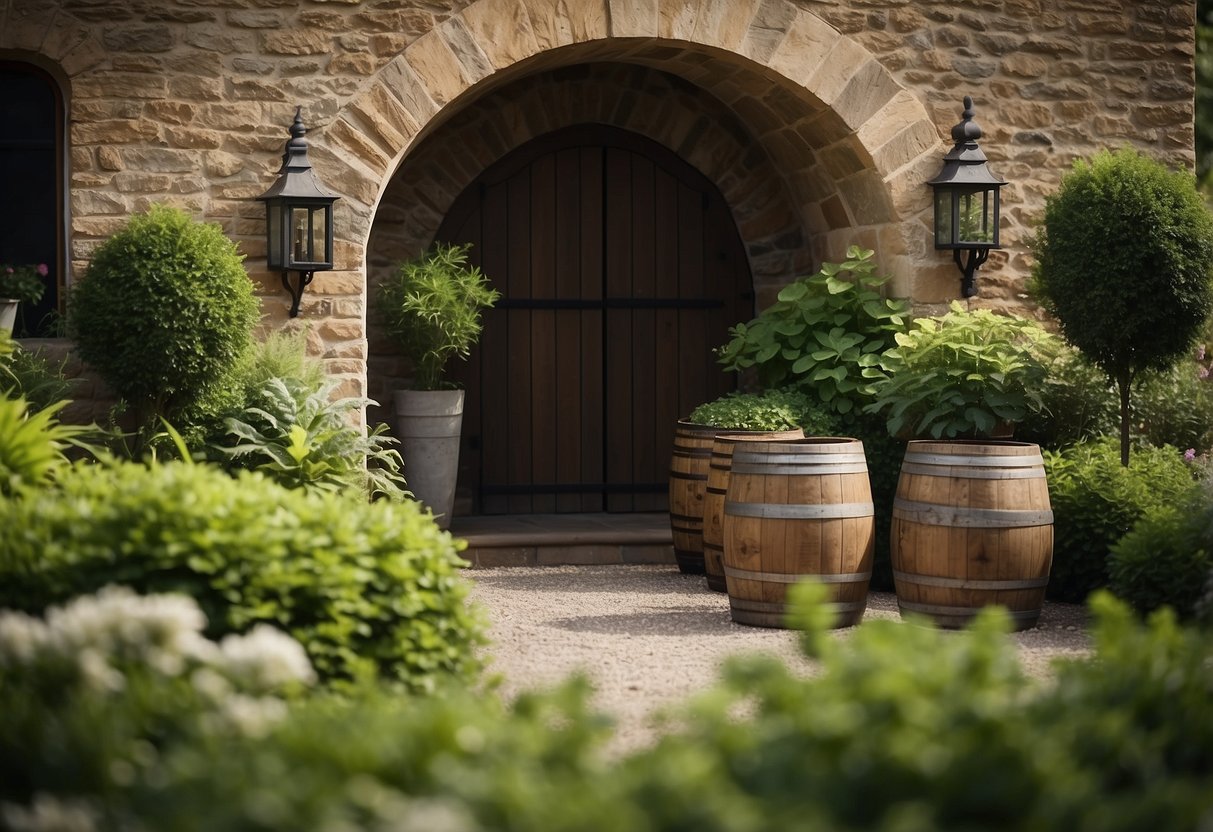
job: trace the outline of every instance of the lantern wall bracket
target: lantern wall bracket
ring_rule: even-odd
[[[284,288],[290,295],[292,301],[289,312],[289,317],[294,318],[298,316],[303,292],[311,283],[315,274],[315,271],[303,271],[297,272],[298,278],[295,282],[290,279],[291,272],[284,270],[281,274],[281,281]]]
[[[954,249],[954,261],[962,273],[961,284],[962,297],[969,298],[977,295],[975,280],[976,271],[987,261],[990,249],[986,248],[974,248],[969,250],[959,249]],[[967,259],[962,262],[962,254],[967,250]]]

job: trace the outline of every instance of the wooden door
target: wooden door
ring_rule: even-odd
[[[443,241],[473,243],[471,255],[504,297],[486,316],[484,334],[462,376],[467,387],[460,486],[471,490],[480,513],[524,513],[664,510],[674,423],[697,405],[730,390],[734,380],[717,366],[712,350],[726,341],[728,326],[753,315],[752,282],[744,250],[729,211],[716,187],[676,155],[641,136],[599,125],[566,129],[531,141],[488,169],[456,201],[437,235]]]

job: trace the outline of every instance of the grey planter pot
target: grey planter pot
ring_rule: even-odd
[[[455,495],[464,394],[464,390],[421,391],[401,390],[394,393],[396,417],[396,435],[401,444],[400,450],[404,463],[404,475],[409,488],[418,500],[431,510],[440,528],[449,528]]]

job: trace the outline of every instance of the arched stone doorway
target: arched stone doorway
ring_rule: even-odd
[[[674,422],[698,404],[725,393],[734,383],[714,363],[712,350],[726,339],[728,326],[753,314],[752,281],[745,252],[729,209],[715,185],[670,150],[647,138],[609,126],[591,124],[562,129],[533,139],[487,169],[457,198],[437,234],[438,240],[473,243],[472,255],[504,297],[486,316],[483,337],[463,375],[467,391],[461,458],[462,490],[480,513],[529,513],[656,510],[666,508],[665,493]]]
[[[593,1],[560,10],[479,0],[405,51],[337,121],[329,135],[339,148],[369,157],[369,167],[386,171],[376,202],[346,208],[371,223],[364,250],[368,291],[399,261],[419,254],[438,234],[460,194],[498,162],[537,137],[572,125],[605,124],[647,137],[691,166],[719,192],[736,228],[758,306],[765,305],[785,282],[828,259],[839,259],[850,243],[878,249],[895,293],[928,303],[951,297],[953,275],[927,259],[929,200],[921,182],[937,167],[938,135],[922,104],[863,49],[811,13],[780,5],[789,14],[771,21],[760,6],[710,1],[698,6],[684,19],[629,19]],[[373,316],[368,319],[368,394],[379,401],[408,373],[377,334]],[[506,511],[538,511],[539,507],[505,500]],[[572,506],[570,495],[551,494],[548,498]],[[384,420],[391,414],[371,412],[370,420]],[[728,324],[748,317],[748,308]],[[376,157],[378,145],[391,151]]]

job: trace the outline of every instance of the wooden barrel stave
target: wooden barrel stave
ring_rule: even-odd
[[[704,501],[702,538],[705,570],[707,586],[714,591],[727,592],[726,581],[723,569],[724,536],[723,531],[723,511],[731,469],[732,454],[739,444],[754,441],[782,441],[804,438],[803,431],[798,428],[785,431],[755,432],[730,432],[717,435],[712,445]]]
[[[838,627],[858,623],[865,609],[874,552],[874,517],[866,465],[854,471],[814,474],[812,461],[804,465],[800,473],[787,472],[766,476],[748,467],[749,454],[735,449],[725,509],[725,543],[724,564],[732,617],[741,623],[781,628],[787,585],[804,577],[818,576],[829,584]],[[815,438],[789,444],[792,452],[808,457],[840,456],[839,446],[862,459],[862,445],[855,439]],[[762,453],[773,458],[784,452],[781,443],[769,443]],[[836,467],[823,459],[816,466],[827,470]],[[769,467],[780,471],[784,466],[778,462]]]
[[[1006,607],[1017,630],[1032,628],[1038,619],[1051,564],[1053,533],[1047,486],[1038,447],[1024,443],[911,442],[894,504],[891,546],[899,606],[905,612],[928,614],[942,627],[962,627],[984,606],[996,604]]]

